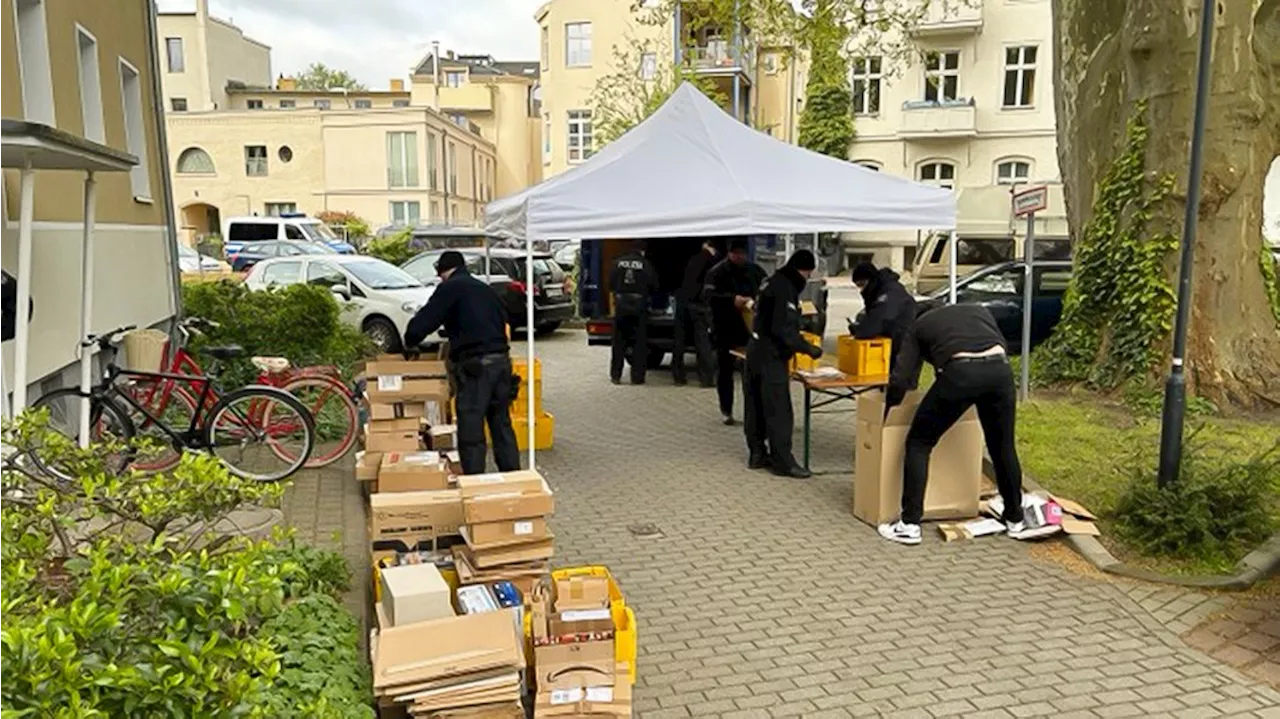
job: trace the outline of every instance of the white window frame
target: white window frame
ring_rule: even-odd
[[[431,199],[429,206],[429,213],[428,220],[429,224],[435,224],[440,217],[440,205],[439,200]]]
[[[182,150],[178,155],[175,162],[175,174],[182,175],[212,176],[216,175],[216,165],[213,161],[211,155],[201,147],[197,146],[190,146]],[[198,152],[208,159],[210,169],[206,170],[192,170],[183,168],[183,158],[188,156],[188,153]]]
[[[944,102],[952,102],[958,100],[960,96],[960,88],[962,53],[957,49],[927,51],[924,66],[924,90],[923,99],[927,102],[932,102],[940,104]],[[947,78],[955,77],[954,97],[947,97],[945,87]],[[939,60],[938,70],[928,70],[928,59],[929,55],[936,55]],[[952,68],[946,68],[947,57],[953,55],[956,59],[956,66]],[[929,95],[932,80],[936,80],[936,97],[930,100]]]
[[[639,72],[641,79],[645,81],[651,81],[656,79],[657,75],[657,52],[645,52],[641,55]]]
[[[549,69],[550,53],[549,27],[543,25],[540,29],[540,69],[545,70]]]
[[[165,37],[165,46],[166,68],[168,73],[175,74],[185,73],[185,44],[183,38],[179,37]],[[177,53],[176,57],[177,61],[175,64],[174,45],[175,41]]]
[[[118,57],[120,88],[126,139],[126,147],[129,153],[137,157],[139,163],[130,169],[131,192],[135,201],[148,203],[152,202],[149,169],[149,159],[146,122],[143,116],[143,101],[142,78],[138,68],[123,57]]]
[[[53,127],[57,127],[53,88],[52,69],[47,30],[46,3],[42,0],[14,0],[14,23],[24,119]]]
[[[958,168],[955,162],[945,159],[929,159],[918,164],[916,172],[917,180],[921,183],[954,190],[958,173]],[[925,169],[931,167],[939,168],[933,173],[935,177],[925,178]],[[950,167],[951,177],[946,179],[942,177],[944,167]]]
[[[858,116],[878,116],[883,99],[883,58],[877,55],[852,58],[851,64],[851,83],[853,115]],[[873,93],[875,101],[875,108],[870,107]],[[857,88],[860,81],[862,85],[861,91]],[[865,63],[864,67],[859,67],[860,63]],[[874,86],[875,93],[870,92]]]
[[[444,77],[444,86],[450,88],[459,88],[467,82],[467,72],[464,70],[447,70],[443,73]]]
[[[320,98],[313,100],[313,108],[325,111],[331,110],[332,104],[331,100],[327,98]]]
[[[187,98],[183,97],[170,97],[170,112],[185,112],[189,111],[189,104]],[[179,103],[181,103],[182,107],[178,107]]]
[[[1003,76],[1001,99],[1002,109],[1010,109],[1014,110],[1031,109],[1035,107],[1036,82],[1038,78],[1037,65],[1039,58],[1039,44],[1025,44],[1023,45],[1009,45],[1004,48],[1006,53]],[[1014,104],[1005,103],[1011,72],[1014,84]],[[1023,96],[1025,75],[1030,74],[1031,85],[1028,97]],[[1011,50],[1016,51],[1018,60],[1010,65],[1007,54]],[[1035,53],[1035,59],[1028,62],[1026,57],[1028,49]]]
[[[81,25],[77,23],[75,27],[79,89],[83,128],[83,136],[88,140],[105,144],[105,129],[101,82],[101,75],[96,37]]]
[[[550,113],[543,113],[543,120],[542,159],[544,166],[551,164],[553,144],[552,141],[552,118]]]
[[[358,98],[353,100],[353,109],[372,109],[372,100],[367,98]]]
[[[591,67],[593,58],[592,33],[592,23],[588,21],[579,21],[564,23],[565,55],[565,66],[571,68]],[[585,32],[581,31],[585,28]]]
[[[271,217],[279,217],[285,213],[297,213],[297,202],[266,202],[264,205],[264,215]]]
[[[250,177],[265,177],[269,175],[269,153],[267,153],[267,147],[264,143],[263,145],[244,145],[245,176]],[[261,157],[252,157],[250,153],[251,148],[262,148],[263,152]],[[258,168],[260,171],[253,171]]]
[[[417,158],[417,133],[413,131],[388,131],[386,135],[387,178],[388,188],[394,189],[413,188],[419,187],[419,178]]]
[[[280,109],[297,109],[296,100],[292,99],[281,99],[279,102]]]
[[[566,160],[571,164],[583,163],[593,155],[593,141],[592,112],[588,109],[567,110],[567,131]]]
[[[389,204],[389,218],[391,225],[399,227],[413,227],[421,223],[421,209],[420,202],[416,200],[391,200]],[[411,213],[410,209],[415,209]]]
[[[1030,183],[1033,170],[1033,163],[1029,158],[1021,157],[1004,157],[996,161],[994,169],[995,179],[995,185],[1009,186]],[[1026,176],[1018,177],[1016,173],[1018,164],[1026,167]],[[1009,166],[1011,173],[1007,176],[1002,175],[1002,169]]]

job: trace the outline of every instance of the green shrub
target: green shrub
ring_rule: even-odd
[[[1123,401],[1126,407],[1139,417],[1149,419],[1160,417],[1163,411],[1164,389],[1142,380],[1132,380],[1124,386]],[[1186,398],[1187,404],[1187,415],[1191,417],[1204,417],[1219,415],[1219,408],[1208,398],[1191,395]]]
[[[354,621],[331,597],[350,580],[341,556],[297,546],[288,536],[264,542],[215,533],[211,528],[244,504],[270,505],[279,501],[282,487],[235,480],[212,456],[186,455],[175,471],[151,476],[105,474],[103,458],[120,448],[104,446],[81,450],[64,437],[46,430],[43,414],[28,414],[4,426],[3,510],[0,514],[0,570],[3,579],[0,699],[6,718],[102,719],[125,717],[369,717],[366,668],[356,653]],[[75,470],[76,480],[62,483],[34,472],[29,457],[36,450]],[[321,692],[298,676],[297,654],[328,668]],[[281,713],[279,707],[314,707],[314,711]]]
[[[360,331],[341,320],[341,308],[335,296],[323,287],[300,284],[253,292],[242,284],[230,281],[185,284],[183,288],[184,308],[188,314],[218,322],[220,327],[192,338],[191,348],[197,351],[206,345],[237,344],[245,348],[245,356],[228,364],[223,385],[233,387],[249,383],[259,374],[248,359],[255,355],[284,356],[295,366],[335,365],[348,377],[355,372],[357,362],[371,355],[372,345]]]
[[[1156,487],[1155,469],[1151,460],[1139,462],[1132,470],[1132,479],[1119,497],[1111,516],[1120,535],[1143,553],[1152,556],[1199,560],[1225,568],[1280,529],[1280,442],[1258,451],[1254,456],[1241,460],[1224,448],[1216,448],[1200,442],[1196,433],[1185,444],[1179,481],[1165,488]]]
[[[365,247],[365,254],[381,259],[399,267],[418,253],[411,246],[411,231],[407,229],[390,237],[371,240]]]

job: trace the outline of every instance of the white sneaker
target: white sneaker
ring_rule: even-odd
[[[919,524],[908,524],[899,521],[892,523],[878,525],[878,533],[884,538],[899,543],[909,545],[917,545],[921,543],[921,529]]]
[[[1026,524],[1022,521],[1017,522],[1006,522],[1007,534],[1012,537],[1017,538],[1017,535],[1021,534],[1026,531]]]

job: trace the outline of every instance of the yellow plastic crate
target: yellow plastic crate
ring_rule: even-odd
[[[615,660],[619,663],[627,663],[630,683],[634,684],[636,676],[636,660],[638,652],[638,632],[634,612],[626,606],[623,594],[607,567],[596,565],[564,568],[552,571],[552,580],[565,579],[578,576],[587,576],[606,577],[608,581],[611,613],[615,628]]]
[[[539,415],[535,425],[535,450],[548,450],[553,448],[554,436],[555,416],[545,411]],[[526,451],[528,447],[528,422],[524,415],[524,408],[520,408],[518,416],[513,412],[512,420],[518,446],[521,451]]]
[[[522,378],[522,386],[528,383],[528,378],[527,358],[522,355],[518,356],[512,355],[512,364],[514,373]],[[534,364],[534,381],[540,384],[543,378],[542,364],[540,359],[535,357]]]
[[[855,379],[868,382],[880,382],[887,381],[890,370],[890,363],[892,343],[889,338],[856,339],[849,335],[841,335],[837,342],[837,366],[844,373]]]
[[[805,354],[795,354],[792,359],[789,366],[789,371],[793,373],[799,370],[804,370],[808,371],[817,368],[819,361]],[[809,343],[821,347],[822,343],[822,338],[815,334],[805,332],[801,332],[802,338]]]

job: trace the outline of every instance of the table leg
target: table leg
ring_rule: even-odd
[[[804,449],[803,453],[804,461],[803,465],[805,469],[810,469],[810,452],[811,430],[810,426],[811,418],[811,392],[810,388],[806,386],[804,390],[804,404],[803,435]]]

